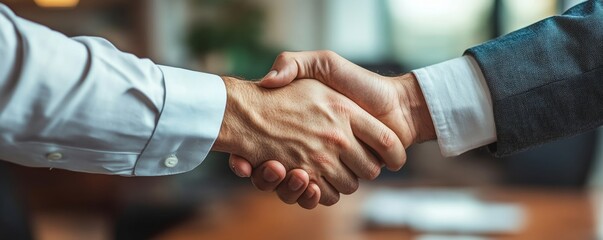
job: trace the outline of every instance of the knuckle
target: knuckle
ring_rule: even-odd
[[[320,165],[331,165],[330,159],[328,155],[327,154],[319,153],[314,153],[316,154],[312,154],[312,155],[310,158],[313,163]]]
[[[284,52],[286,51],[279,53],[276,59],[278,60],[276,61],[282,61],[288,59],[291,53],[289,52]]]
[[[335,130],[330,130],[325,133],[324,134],[325,143],[326,143],[331,146],[335,146],[341,149],[348,149],[351,145],[350,141],[340,132]]]
[[[323,50],[321,54],[321,57],[322,55],[324,59],[323,60],[326,66],[337,65],[341,60],[342,59],[340,55],[333,51],[329,50]]]
[[[304,167],[303,170],[309,175],[310,179],[310,180],[314,180],[316,177],[317,172],[313,169],[310,167]]]
[[[331,50],[321,50],[320,53],[320,55],[324,56],[328,58],[335,58],[339,56],[338,54]]]
[[[393,150],[396,145],[396,141],[398,140],[397,135],[391,131],[385,130],[383,130],[379,137],[379,143],[382,148],[387,151],[389,151]]]
[[[334,98],[330,101],[330,105],[333,110],[340,112],[345,112],[350,111],[350,109],[349,104],[346,103],[341,100],[341,98],[337,97],[338,98]]]
[[[318,154],[313,154],[310,158],[311,161],[316,170],[313,174],[328,175],[333,175],[334,163],[331,157],[330,157],[326,154],[320,153],[316,153]]]
[[[321,50],[315,52],[314,65],[313,63],[314,68],[314,72],[320,74],[320,79],[325,80],[329,78],[329,73],[331,73],[332,68],[337,64],[334,64],[338,61],[339,57],[336,53],[330,50]]]
[[[374,180],[380,175],[381,171],[381,167],[377,164],[373,164],[371,168],[368,169],[367,174],[367,179],[370,180]]]

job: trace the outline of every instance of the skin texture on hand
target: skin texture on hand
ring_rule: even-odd
[[[259,176],[252,179],[282,180],[284,174],[280,174],[283,170],[304,169],[296,175],[285,175],[289,188],[297,188],[301,194],[308,186],[308,182],[315,183],[309,189],[321,189],[313,194],[307,193],[313,197],[318,195],[322,204],[331,205],[339,201],[339,193],[352,194],[358,187],[358,178],[373,179],[379,175],[380,169],[379,159],[392,159],[401,157],[404,153],[403,145],[396,137],[395,133],[350,100],[339,93],[315,80],[298,81],[290,84],[287,88],[269,89],[261,88],[255,83],[228,78],[224,78],[227,90],[227,103],[222,127],[212,150],[225,152],[244,157],[255,168],[267,160],[277,159],[283,168],[274,165],[262,166],[266,169],[277,169],[273,171],[253,171]],[[290,197],[282,200],[293,203],[298,200]],[[379,154],[379,158],[373,155],[369,147]]]
[[[341,93],[352,100],[372,115],[394,130],[405,146],[409,146],[414,143],[435,139],[435,132],[428,109],[415,77],[411,74],[407,74],[397,77],[387,77],[371,72],[352,63],[331,51],[316,51],[314,52],[285,52],[278,56],[273,66],[273,72],[269,73],[260,83],[261,87],[272,88],[282,87],[296,80],[306,78],[314,78]],[[398,170],[403,164],[403,160],[386,165],[392,170]]]
[[[415,143],[435,139],[436,135],[428,108],[417,81],[413,74],[407,74],[397,77],[385,77],[362,68],[329,51],[284,53],[278,57],[273,66],[273,70],[259,84],[264,87],[272,88],[285,86],[295,80],[303,78],[314,78],[347,96],[372,115],[392,129],[406,147]],[[253,181],[256,186],[264,186],[263,190],[273,190],[276,183],[267,183],[258,177],[253,177]],[[390,170],[397,170],[404,164],[405,158],[384,162]],[[237,157],[231,160],[231,166],[236,169],[248,168],[245,159]],[[314,205],[309,204],[310,200],[301,197],[298,202],[304,207],[309,208]],[[277,192],[281,200],[287,193],[278,185]]]

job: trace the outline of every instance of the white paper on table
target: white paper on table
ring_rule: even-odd
[[[419,231],[430,232],[449,232],[471,234],[512,233],[518,233],[522,228],[525,221],[525,212],[519,204],[487,203],[477,198],[471,191],[422,189],[406,190],[388,190],[384,189],[376,192],[369,197],[365,203],[363,213],[365,220],[376,225],[393,227],[400,226],[406,226]]]

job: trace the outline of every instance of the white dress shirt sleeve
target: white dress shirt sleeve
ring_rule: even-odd
[[[84,172],[125,175],[150,176],[174,174],[188,171],[199,165],[208,153],[219,132],[226,103],[226,91],[222,79],[217,76],[164,66],[159,66],[147,59],[141,59],[120,51],[104,39],[89,37],[69,38],[57,32],[18,17],[5,6],[0,3],[0,159],[27,166],[55,168]]]
[[[479,66],[470,55],[458,58],[413,71],[418,81],[427,103],[434,125],[442,155],[448,157],[459,155],[469,150],[495,142],[497,139],[491,99],[489,89]]]

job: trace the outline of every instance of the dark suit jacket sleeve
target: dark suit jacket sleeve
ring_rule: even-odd
[[[503,156],[557,139],[588,131],[602,125],[603,121],[603,0],[592,0],[573,7],[562,15],[549,18],[517,31],[467,50],[466,54],[472,55],[477,61],[487,81],[491,93],[498,141],[489,146],[496,156]]]

